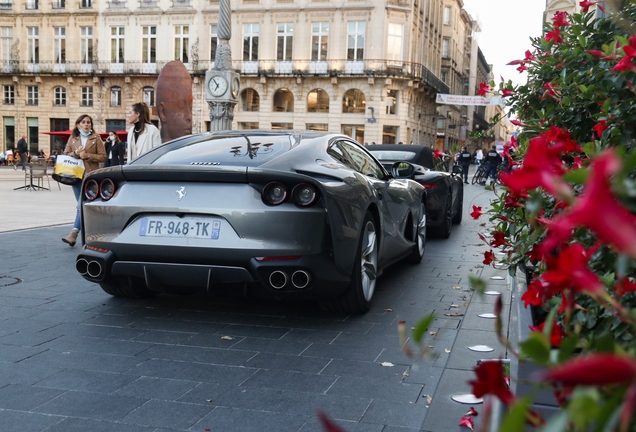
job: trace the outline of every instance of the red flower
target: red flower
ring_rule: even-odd
[[[562,341],[563,336],[565,336],[565,333],[562,327],[559,323],[554,322],[552,326],[550,337],[550,344],[554,347],[559,347]],[[536,332],[542,333],[546,324],[544,320],[539,326],[529,326],[531,331]]]
[[[514,92],[506,88],[505,87],[502,91],[502,97],[506,97],[514,95]]]
[[[593,129],[599,139],[601,138],[603,131],[604,131],[608,128],[606,120],[600,120],[593,128]]]
[[[490,87],[487,82],[483,82],[479,84],[479,89],[476,93],[484,98],[489,91],[490,89]]]
[[[521,298],[524,304],[525,309],[530,305],[536,306],[540,306],[544,304],[546,300],[546,294],[548,294],[547,284],[539,279],[534,279],[527,287],[526,291],[523,293]]]
[[[593,56],[598,57],[604,57],[605,55],[606,54],[602,51],[598,50],[586,50],[587,53]]]
[[[570,208],[554,218],[548,225],[548,234],[542,244],[543,251],[549,251],[555,248],[560,243],[570,238],[572,231],[575,227],[586,227],[595,233],[600,240],[613,246],[620,251],[636,259],[636,217],[632,214],[616,199],[611,191],[610,177],[620,169],[621,161],[612,149],[605,151],[594,159],[590,166],[590,173],[582,193]],[[598,209],[603,210],[603,217],[598,217]]]
[[[473,205],[473,212],[470,213],[470,215],[473,219],[477,219],[483,214],[485,214],[485,212],[483,212],[481,207]]]
[[[561,248],[556,259],[548,261],[547,265],[548,269],[540,278],[550,286],[552,290],[560,290],[568,288],[580,293],[585,293],[594,296],[604,291],[605,287],[596,274],[590,270],[587,266],[590,256],[581,244],[568,244]]]
[[[494,255],[492,251],[487,251],[485,252],[484,253],[484,257],[483,264],[488,265],[490,265],[494,259]]]
[[[473,408],[475,407],[470,407],[469,411],[463,416],[477,416],[478,414],[478,412]]]
[[[506,64],[507,65],[518,65],[523,63],[525,61],[521,60],[513,60]]]
[[[506,384],[504,379],[503,366],[500,361],[485,361],[474,369],[477,379],[468,382],[472,387],[472,392],[474,396],[480,398],[487,394],[492,394],[499,398],[505,405],[511,405],[514,401],[514,396]]]
[[[627,278],[623,278],[618,281],[618,282],[614,288],[615,292],[618,297],[622,297],[624,295],[628,292],[636,292],[636,283]]]
[[[522,63],[515,69],[520,72],[518,73],[523,73],[524,71],[528,70],[528,67],[524,64],[526,63]]]
[[[552,19],[554,27],[556,28],[561,27],[568,26],[569,22],[567,21],[568,13],[564,11],[560,11],[555,13]]]
[[[526,125],[521,122],[521,121],[514,119],[509,121],[513,124],[513,125],[521,127],[525,126]]]
[[[583,13],[587,13],[590,7],[594,5],[595,3],[595,2],[584,0],[585,1],[580,1],[579,4],[581,6],[582,10]]]
[[[469,428],[471,431],[475,429],[473,429],[474,422],[471,416],[467,416],[469,417],[463,417],[461,418],[459,426],[463,426]]]
[[[495,231],[493,235],[493,239],[490,243],[491,247],[509,246],[510,244],[506,241],[505,237],[505,233],[504,233],[500,231]]]
[[[544,91],[543,97],[550,97],[554,98],[558,97],[560,93],[559,91],[554,84],[550,83],[545,83],[543,87]]]
[[[563,41],[561,37],[560,36],[560,31],[558,27],[556,28],[546,34],[545,39],[548,42],[552,41],[556,44],[558,44],[562,42]]]
[[[554,381],[573,386],[581,385],[588,386],[599,386],[632,382],[636,379],[636,362],[633,358],[613,353],[599,353],[586,356],[579,356],[548,371],[539,374],[538,378],[543,381]]]
[[[532,61],[536,59],[536,57],[529,51],[531,50],[526,50],[525,55],[525,60],[528,61]]]

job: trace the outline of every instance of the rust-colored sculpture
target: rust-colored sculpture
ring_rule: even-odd
[[[161,122],[161,138],[163,143],[192,133],[192,108],[193,104],[192,85],[192,79],[184,64],[180,61],[170,61],[162,70],[158,78],[156,88],[156,104],[157,114]]]

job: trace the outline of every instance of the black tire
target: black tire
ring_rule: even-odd
[[[415,244],[411,253],[407,258],[407,262],[413,264],[419,264],[423,258],[425,249],[427,232],[426,223],[426,208],[424,203],[421,203],[420,208],[420,213],[417,225],[415,227]]]
[[[449,194],[446,201],[446,205],[444,219],[443,224],[439,233],[439,237],[446,239],[450,237],[452,230],[452,197],[450,193]]]
[[[471,182],[473,185],[477,183],[481,183],[484,173],[484,169],[482,165],[480,165],[474,175]]]
[[[326,310],[333,312],[360,314],[369,312],[374,295],[377,276],[378,246],[378,241],[376,228],[376,224],[372,215],[367,213],[363,222],[353,269],[351,281],[346,291],[342,296],[322,301],[321,306]]]
[[[99,284],[103,291],[110,295],[121,298],[138,299],[153,297],[156,293],[146,288],[143,279],[132,277],[111,277],[99,283]]]
[[[452,220],[453,224],[459,224],[462,222],[463,214],[463,185],[459,195],[457,207],[457,211],[455,215]]]

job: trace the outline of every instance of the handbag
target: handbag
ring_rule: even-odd
[[[58,155],[55,164],[54,172],[52,176],[54,180],[58,181],[60,183],[68,185],[73,185],[81,182],[83,178],[85,170],[84,161],[80,159],[76,159],[72,157],[64,155]]]

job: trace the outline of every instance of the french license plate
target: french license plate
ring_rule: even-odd
[[[172,237],[210,239],[216,240],[219,239],[222,220],[210,219],[187,218],[187,219],[167,217],[146,217],[141,219],[139,232],[139,236]]]

